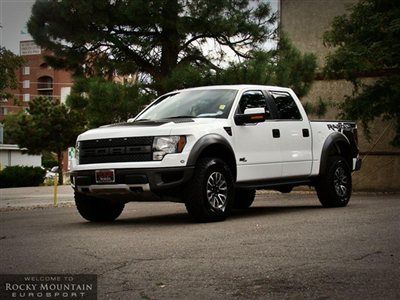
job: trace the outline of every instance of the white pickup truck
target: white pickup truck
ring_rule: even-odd
[[[361,162],[358,155],[356,123],[344,121],[309,121],[299,99],[291,89],[274,86],[244,85],[226,85],[194,88],[170,92],[158,98],[134,118],[125,123],[108,125],[82,133],[77,139],[76,158],[71,175],[71,183],[75,191],[76,206],[82,217],[90,221],[113,221],[120,215],[126,203],[132,201],[170,200],[184,203],[189,214],[197,221],[216,221],[225,219],[233,208],[248,208],[254,200],[256,189],[272,189],[287,193],[295,186],[304,185],[315,186],[320,201],[324,207],[339,207],[346,206],[351,196],[352,186],[351,172],[361,168]]]

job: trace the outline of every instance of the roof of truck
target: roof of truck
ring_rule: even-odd
[[[290,88],[277,86],[263,85],[243,84],[237,84],[233,85],[218,85],[206,86],[196,87],[178,90],[172,91],[169,93],[174,93],[182,91],[192,90],[217,89],[235,89],[239,90],[248,89],[265,89],[274,90],[287,91],[291,90]]]

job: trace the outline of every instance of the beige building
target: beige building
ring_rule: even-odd
[[[324,32],[329,29],[334,17],[346,13],[346,9],[358,1],[354,0],[280,0],[280,16],[282,27],[297,48],[303,52],[311,52],[316,55],[319,69],[323,68],[325,57],[330,50],[323,45],[322,37]],[[394,125],[378,120],[372,127],[372,140],[368,142],[362,132],[361,125],[359,129],[360,149],[363,160],[362,170],[354,174],[354,190],[390,191],[400,191],[400,149],[394,147],[389,144],[395,133]],[[316,102],[319,98],[337,103],[343,101],[345,96],[352,94],[352,84],[344,80],[316,80],[310,92],[302,101]],[[338,111],[334,108],[330,108],[324,118],[337,118]],[[365,82],[371,81],[375,78],[363,78]]]

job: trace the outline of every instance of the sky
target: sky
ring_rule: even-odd
[[[19,42],[25,40],[32,40],[31,36],[27,33],[26,24],[29,19],[31,11],[32,6],[36,0],[0,0],[0,45],[12,51],[16,54],[19,54]],[[275,12],[278,8],[279,0],[265,0],[271,3],[271,7]]]
[[[31,10],[34,0],[0,0],[0,45],[12,51],[17,54],[19,54],[19,42],[23,40],[30,40],[32,39],[30,35],[26,33],[26,23],[30,16]]]

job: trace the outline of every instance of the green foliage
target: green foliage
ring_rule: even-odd
[[[400,147],[400,101],[399,103],[400,77],[400,6],[398,1],[384,0],[362,0],[352,7],[349,15],[340,16],[335,18],[332,24],[332,28],[324,34],[324,41],[327,46],[336,48],[334,52],[328,55],[324,72],[330,78],[343,77],[353,83],[355,88],[354,93],[346,99],[345,103],[341,106],[344,117],[357,119],[361,120],[368,136],[370,123],[377,118],[382,118],[393,121],[396,125],[397,134],[392,143]],[[372,85],[362,84],[358,77],[361,73],[376,72],[384,75]]]
[[[6,168],[0,172],[0,188],[17,187],[34,186],[38,186],[43,183],[45,177],[46,171],[40,167],[15,166],[6,167]]]
[[[95,127],[106,124],[124,121],[134,116],[152,99],[156,97],[156,90],[164,90],[169,91],[191,87],[222,84],[248,84],[277,85],[291,87],[300,97],[305,95],[309,90],[315,76],[316,62],[315,56],[311,54],[301,54],[291,43],[283,33],[276,50],[251,52],[253,57],[238,63],[232,63],[225,69],[214,70],[208,66],[197,66],[187,63],[172,70],[169,76],[161,80],[147,84],[125,85],[108,81],[102,78],[81,78],[76,81],[71,94],[67,100],[67,104],[74,109],[80,110],[86,117],[89,127]]]
[[[57,153],[57,157],[60,175],[62,174],[62,152],[70,146],[74,146],[77,135],[83,131],[83,119],[80,113],[74,110],[69,109],[65,105],[57,103],[46,97],[37,97],[29,103],[28,113],[22,113],[6,118],[5,126],[9,132],[11,138],[22,148],[27,148],[28,153],[37,154],[41,153],[45,151]],[[62,176],[60,176],[60,185],[62,182]]]
[[[3,121],[3,125],[4,125],[3,129],[4,137],[4,143],[7,144],[17,144],[14,137],[13,133],[17,127],[18,125],[18,115],[23,113],[21,110],[19,113],[15,114],[10,114],[6,115],[4,120]]]
[[[13,89],[17,88],[17,79],[15,74],[16,70],[22,66],[23,62],[23,58],[14,54],[10,51],[5,49],[4,47],[0,47],[0,100],[10,98],[12,95],[4,91],[9,88]]]
[[[242,83],[268,85],[277,85],[292,88],[300,98],[307,94],[315,77],[316,59],[314,55],[307,53],[303,55],[292,44],[284,33],[282,33],[276,50],[266,51],[259,51],[255,52],[252,59],[249,59],[242,63],[234,64],[217,74],[217,83],[224,84],[238,84]]]
[[[316,62],[316,58],[314,54],[310,53],[301,54],[299,50],[295,48],[288,38],[284,33],[281,33],[281,37],[278,44],[276,70],[276,80],[272,83],[286,87],[291,87],[296,92],[299,97],[306,95],[310,89],[315,76],[315,71],[317,66]]]
[[[47,97],[36,97],[29,104],[28,114],[22,113],[16,116],[18,125],[13,128],[11,135],[20,147],[27,148],[29,153],[35,154],[39,154],[44,151],[48,151],[58,153],[74,145],[77,135],[83,130],[82,125],[82,118],[78,112],[68,109],[65,105],[56,103]],[[6,120],[5,126],[8,126],[8,120]]]
[[[392,142],[393,145],[399,147],[400,145],[400,105],[399,101],[400,97],[400,75],[397,75],[389,77],[381,78],[374,84],[363,88],[362,92],[354,96],[348,96],[341,106],[343,113],[343,117],[356,119],[360,118],[365,129],[365,132],[368,138],[370,133],[368,124],[374,120],[379,116],[388,121],[395,122],[396,134]]]
[[[166,91],[170,91],[178,89],[182,89],[191,87],[211,85],[216,83],[216,76],[215,78],[216,71],[211,69],[207,67],[200,67],[188,64],[182,65],[173,70],[170,75],[158,83],[161,85],[161,89]]]
[[[150,95],[142,93],[139,85],[135,85],[131,86],[113,82],[107,81],[101,78],[94,78],[86,79],[82,78],[77,80],[70,95],[67,100],[67,104],[73,109],[81,112],[86,118],[88,127],[96,127],[107,124],[125,121],[129,118],[134,117],[150,99]]]
[[[252,1],[248,0],[157,0],[153,1],[131,0],[124,1],[92,0],[80,1],[68,0],[60,1],[40,0],[35,3],[32,9],[32,15],[28,23],[28,29],[37,44],[52,51],[56,56],[47,58],[49,64],[57,68],[66,68],[72,70],[78,79],[67,102],[74,109],[79,110],[86,119],[90,128],[109,123],[123,121],[133,116],[154,97],[168,91],[201,85],[245,83],[264,84],[273,84],[292,87],[300,96],[307,94],[313,80],[316,66],[315,57],[309,54],[302,55],[282,33],[277,50],[266,51],[262,50],[264,42],[276,38],[275,22],[277,16],[272,13],[269,4],[261,0]],[[136,85],[123,85],[109,80],[116,74],[120,75],[135,74],[141,77]],[[241,62],[231,64],[225,69],[221,68],[221,63],[226,63],[227,49],[236,54]],[[203,50],[213,44],[213,49],[208,52]]]
[[[53,167],[58,166],[58,162],[56,157],[53,153],[45,151],[42,154],[42,166],[47,169],[51,169]]]
[[[320,97],[319,96],[317,103],[313,104],[315,103],[307,102],[303,103],[303,106],[307,114],[311,115],[315,115],[321,118],[327,113],[328,107],[331,103],[329,101],[325,101]]]
[[[32,15],[28,23],[28,29],[37,44],[52,51],[56,56],[47,58],[51,66],[71,69],[78,75],[84,74],[92,76],[108,77],[116,70],[121,74],[133,73],[137,71],[148,74],[155,83],[169,76],[174,69],[186,64],[213,67],[213,60],[210,55],[203,53],[204,43],[214,42],[217,50],[214,55],[219,55],[219,59],[223,61],[226,52],[220,51],[222,46],[229,48],[240,57],[248,57],[247,48],[258,48],[275,33],[270,27],[276,22],[276,15],[272,14],[269,4],[259,0],[200,0],[156,0],[152,1],[132,0],[125,1],[91,0],[81,1],[69,0],[59,1],[41,0],[34,3],[32,10]],[[162,85],[156,85],[157,92],[163,92]]]
[[[281,33],[281,37],[276,50],[264,51],[253,51],[251,58],[239,63],[231,63],[226,69],[214,70],[207,68],[199,68],[188,65],[174,70],[168,78],[162,81],[165,89],[170,90],[204,85],[221,84],[247,84],[276,85],[290,87],[301,97],[308,93],[315,76],[316,62],[315,55],[307,53],[303,55],[292,44],[284,33]]]

